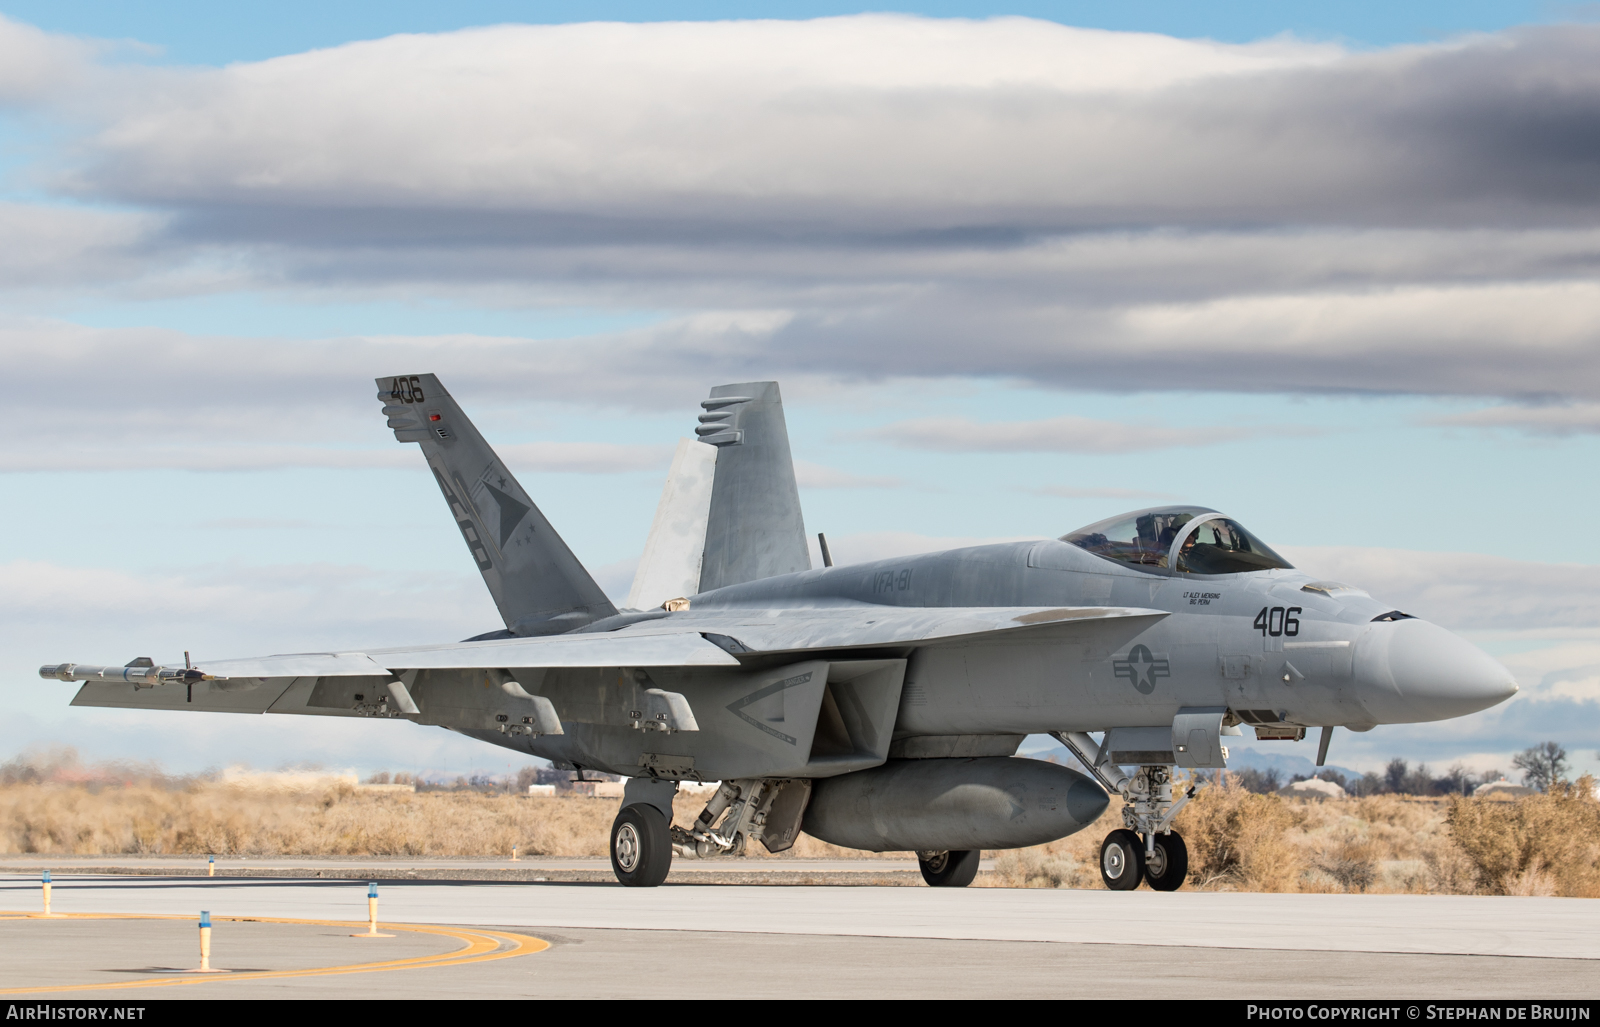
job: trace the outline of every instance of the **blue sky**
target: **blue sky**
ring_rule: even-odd
[[[384,429],[370,378],[401,371],[437,370],[604,586],[625,593],[670,455],[710,385],[770,376],[782,380],[809,522],[847,559],[987,539],[1043,536],[1168,498],[1227,509],[1268,540],[1467,635],[1513,666],[1525,695],[1489,716],[1342,739],[1341,764],[1374,767],[1393,755],[1487,768],[1549,735],[1594,766],[1600,657],[1592,568],[1600,417],[1594,156],[1564,144],[1591,125],[1592,10],[1551,4],[943,4],[808,26],[792,20],[860,14],[856,8],[793,4],[761,8],[781,25],[653,25],[747,18],[748,9],[702,4],[204,5],[0,2],[0,233],[0,339],[19,399],[0,482],[11,525],[0,558],[12,598],[0,674],[14,697],[0,750],[69,742],[101,757],[158,755],[180,770],[241,758],[266,766],[311,759],[366,769],[498,768],[500,754],[451,737],[393,725],[275,724],[203,716],[203,727],[64,707],[69,692],[31,677],[42,661],[253,652],[461,636],[497,625],[422,467]],[[1040,450],[1006,444],[1019,421],[1058,441]],[[628,31],[555,28],[583,17],[639,23]]]
[[[1316,38],[1344,39],[1373,46],[1431,41],[1464,32],[1491,32],[1521,25],[1570,20],[1590,12],[1583,4],[1480,2],[1359,3],[1189,2],[1066,3],[869,5],[814,3],[721,4],[713,3],[521,3],[474,0],[447,4],[410,2],[325,4],[300,1],[219,6],[195,2],[118,3],[53,0],[0,4],[6,15],[53,31],[113,40],[129,40],[160,49],[150,59],[187,64],[220,64],[261,59],[400,33],[432,33],[499,23],[563,23],[585,21],[696,21],[752,18],[801,19],[895,10],[939,18],[978,18],[1019,15],[1084,27],[1244,42],[1288,32]]]

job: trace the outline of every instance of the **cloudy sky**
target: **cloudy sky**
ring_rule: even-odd
[[[0,752],[71,743],[93,758],[154,757],[185,771],[240,759],[445,772],[506,769],[499,751],[411,725],[68,710],[71,687],[37,680],[39,663],[218,656],[456,638],[500,626],[418,455],[384,428],[373,376],[438,372],[610,594],[625,595],[672,451],[712,384],[774,377],[782,382],[809,525],[846,561],[985,540],[1053,536],[1128,508],[1181,499],[1227,510],[1313,573],[1348,581],[1465,635],[1508,663],[1524,692],[1497,710],[1455,722],[1338,736],[1335,763],[1374,769],[1391,756],[1508,769],[1511,752],[1553,737],[1593,770],[1600,735],[1600,529],[1591,526],[1600,440],[1600,27],[1547,4],[935,4],[898,14],[810,2],[771,5],[757,22],[727,4],[280,3],[235,10],[192,3],[0,2],[0,347],[10,410],[0,469],[8,525],[0,558]]]

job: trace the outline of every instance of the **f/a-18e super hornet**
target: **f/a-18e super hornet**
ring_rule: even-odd
[[[1319,766],[1333,730],[1454,718],[1490,707],[1517,691],[1509,672],[1477,648],[1352,586],[1306,576],[1230,517],[1204,507],[1174,506],[1124,513],[1055,539],[974,547],[847,566],[811,566],[778,386],[770,382],[717,386],[704,402],[696,439],[680,443],[626,608],[613,606],[434,375],[379,378],[379,398],[399,441],[417,442],[506,626],[462,642],[159,665],[144,657],[124,667],[46,665],[42,677],[83,682],[74,706],[399,718],[447,728],[571,768],[604,771],[628,778],[610,841],[615,874],[624,885],[659,885],[674,859],[743,854],[752,840],[781,852],[802,832],[846,848],[915,851],[928,884],[961,887],[973,881],[980,851],[1043,844],[1091,825],[1119,793],[1124,824],[1102,843],[1101,873],[1108,888],[1176,890],[1186,878],[1187,850],[1171,823],[1193,791],[1173,797],[1176,768],[1226,768],[1229,736],[1296,741],[1320,727]],[[1053,734],[1088,771],[1012,756],[1028,733]],[[695,821],[674,825],[672,801],[681,781],[722,782]]]

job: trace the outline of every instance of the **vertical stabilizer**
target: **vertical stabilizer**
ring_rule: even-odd
[[[702,404],[701,424],[696,430],[702,441],[718,448],[699,585],[700,592],[739,583],[810,569],[810,560],[778,383],[774,381],[717,386]]]
[[[615,608],[433,374],[377,378],[378,397],[399,442],[418,442],[508,629],[515,635],[542,635],[566,631],[615,613]]]
[[[655,607],[670,599],[692,595],[699,589],[713,481],[718,450],[695,440],[681,439],[678,444],[644,552],[625,606],[636,610]]]

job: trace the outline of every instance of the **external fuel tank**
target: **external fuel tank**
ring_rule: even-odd
[[[892,760],[878,767],[817,781],[803,821],[803,831],[832,844],[871,851],[943,851],[1016,848],[1045,843],[1069,835],[1093,823],[1107,807],[1108,795],[1090,778],[1055,764],[1015,757]]]

